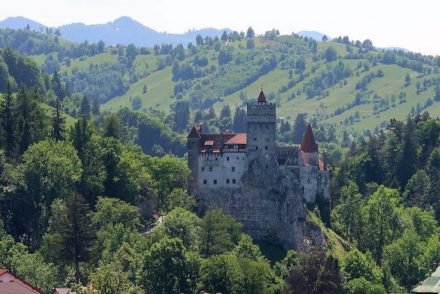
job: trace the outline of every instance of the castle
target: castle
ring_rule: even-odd
[[[284,247],[300,249],[307,238],[304,234],[294,233],[303,227],[307,212],[304,207],[305,203],[314,204],[318,198],[329,201],[329,175],[324,161],[320,156],[310,125],[307,126],[300,148],[293,146],[278,146],[276,142],[276,104],[268,102],[262,90],[255,102],[247,103],[247,133],[237,133],[223,132],[219,134],[204,134],[201,127],[193,126],[188,136],[188,164],[191,171],[190,192],[196,196],[199,209],[220,208],[244,224],[244,230],[257,239],[276,238]]]

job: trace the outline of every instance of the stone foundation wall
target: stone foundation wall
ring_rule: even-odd
[[[299,167],[279,167],[275,158],[258,158],[248,163],[249,167],[241,179],[241,187],[235,188],[204,189],[200,186],[196,194],[199,208],[201,212],[215,208],[219,208],[243,224],[244,231],[257,240],[266,240],[283,245],[287,249],[306,251],[315,246],[325,246],[325,242],[319,229],[313,228],[306,223],[307,211],[304,200],[304,192],[301,187]]]

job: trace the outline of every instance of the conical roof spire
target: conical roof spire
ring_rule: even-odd
[[[315,140],[311,126],[308,124],[302,141],[301,144],[301,151],[305,152],[306,153],[313,153],[318,152],[318,146]]]
[[[258,103],[266,103],[267,101],[264,93],[262,87],[259,95],[258,98]]]
[[[193,126],[188,136],[188,138],[198,138],[200,139],[201,137],[199,132],[195,126]]]

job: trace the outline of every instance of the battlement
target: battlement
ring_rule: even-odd
[[[276,104],[272,103],[248,103],[247,106],[247,116],[276,116]]]

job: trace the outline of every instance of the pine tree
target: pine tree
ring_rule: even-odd
[[[173,130],[176,131],[181,131],[186,129],[189,121],[190,113],[189,107],[189,103],[185,101],[177,101],[175,105],[174,123]]]
[[[31,123],[31,114],[33,105],[31,105],[30,100],[29,94],[26,90],[24,86],[22,86],[19,91],[17,95],[17,111],[18,121],[17,125],[18,139],[18,148],[19,154],[23,153],[31,143],[32,139],[31,128],[32,128]]]
[[[86,119],[90,119],[91,108],[90,105],[89,100],[84,96],[81,103],[79,113],[80,116],[86,118]]]
[[[238,133],[245,132],[246,132],[247,126],[247,117],[246,113],[243,109],[237,108],[234,115],[233,122],[233,130]]]
[[[253,29],[254,28],[250,27],[247,29],[246,38],[254,38],[255,34]]]
[[[64,200],[55,200],[52,206],[52,216],[50,222],[49,232],[45,237],[45,241],[50,249],[53,256],[57,261],[61,260],[74,265],[75,274],[75,278],[78,283],[81,280],[80,263],[89,259],[93,241],[95,237],[95,233],[90,216],[90,210],[88,204],[80,194],[75,193]]]
[[[305,121],[307,114],[305,113],[298,113],[295,120],[293,130],[293,143],[298,144],[300,144],[304,135],[306,128],[306,119]]]
[[[55,94],[61,101],[64,99],[65,95],[65,91],[61,83],[59,76],[57,72],[55,72],[52,77],[51,83],[51,87]]]
[[[0,111],[1,116],[2,128],[3,146],[5,150],[8,157],[12,157],[15,154],[16,140],[15,116],[14,111],[15,111],[10,82],[7,85],[6,93],[4,97],[4,101]]]
[[[408,116],[407,122],[405,126],[404,132],[402,140],[402,152],[398,164],[397,172],[397,176],[401,189],[403,189],[407,183],[407,182],[417,170],[417,142],[416,128],[413,120]]]
[[[92,105],[92,114],[96,116],[100,114],[100,107],[99,103],[97,99],[94,99]]]
[[[75,123],[73,127],[71,127],[71,136],[73,145],[77,151],[79,156],[83,161],[84,157],[87,146],[88,145],[90,141],[92,136],[93,130],[92,126],[89,125],[89,121],[84,117],[82,117]]]
[[[116,115],[112,114],[113,115],[110,115],[105,118],[103,127],[104,131],[104,137],[110,137],[119,138],[120,134],[120,123],[119,119]]]
[[[53,112],[52,124],[53,130],[53,138],[57,141],[63,140],[64,138],[65,124],[65,118],[62,116],[60,108],[61,108],[60,101],[59,97],[56,100],[55,110]]]

